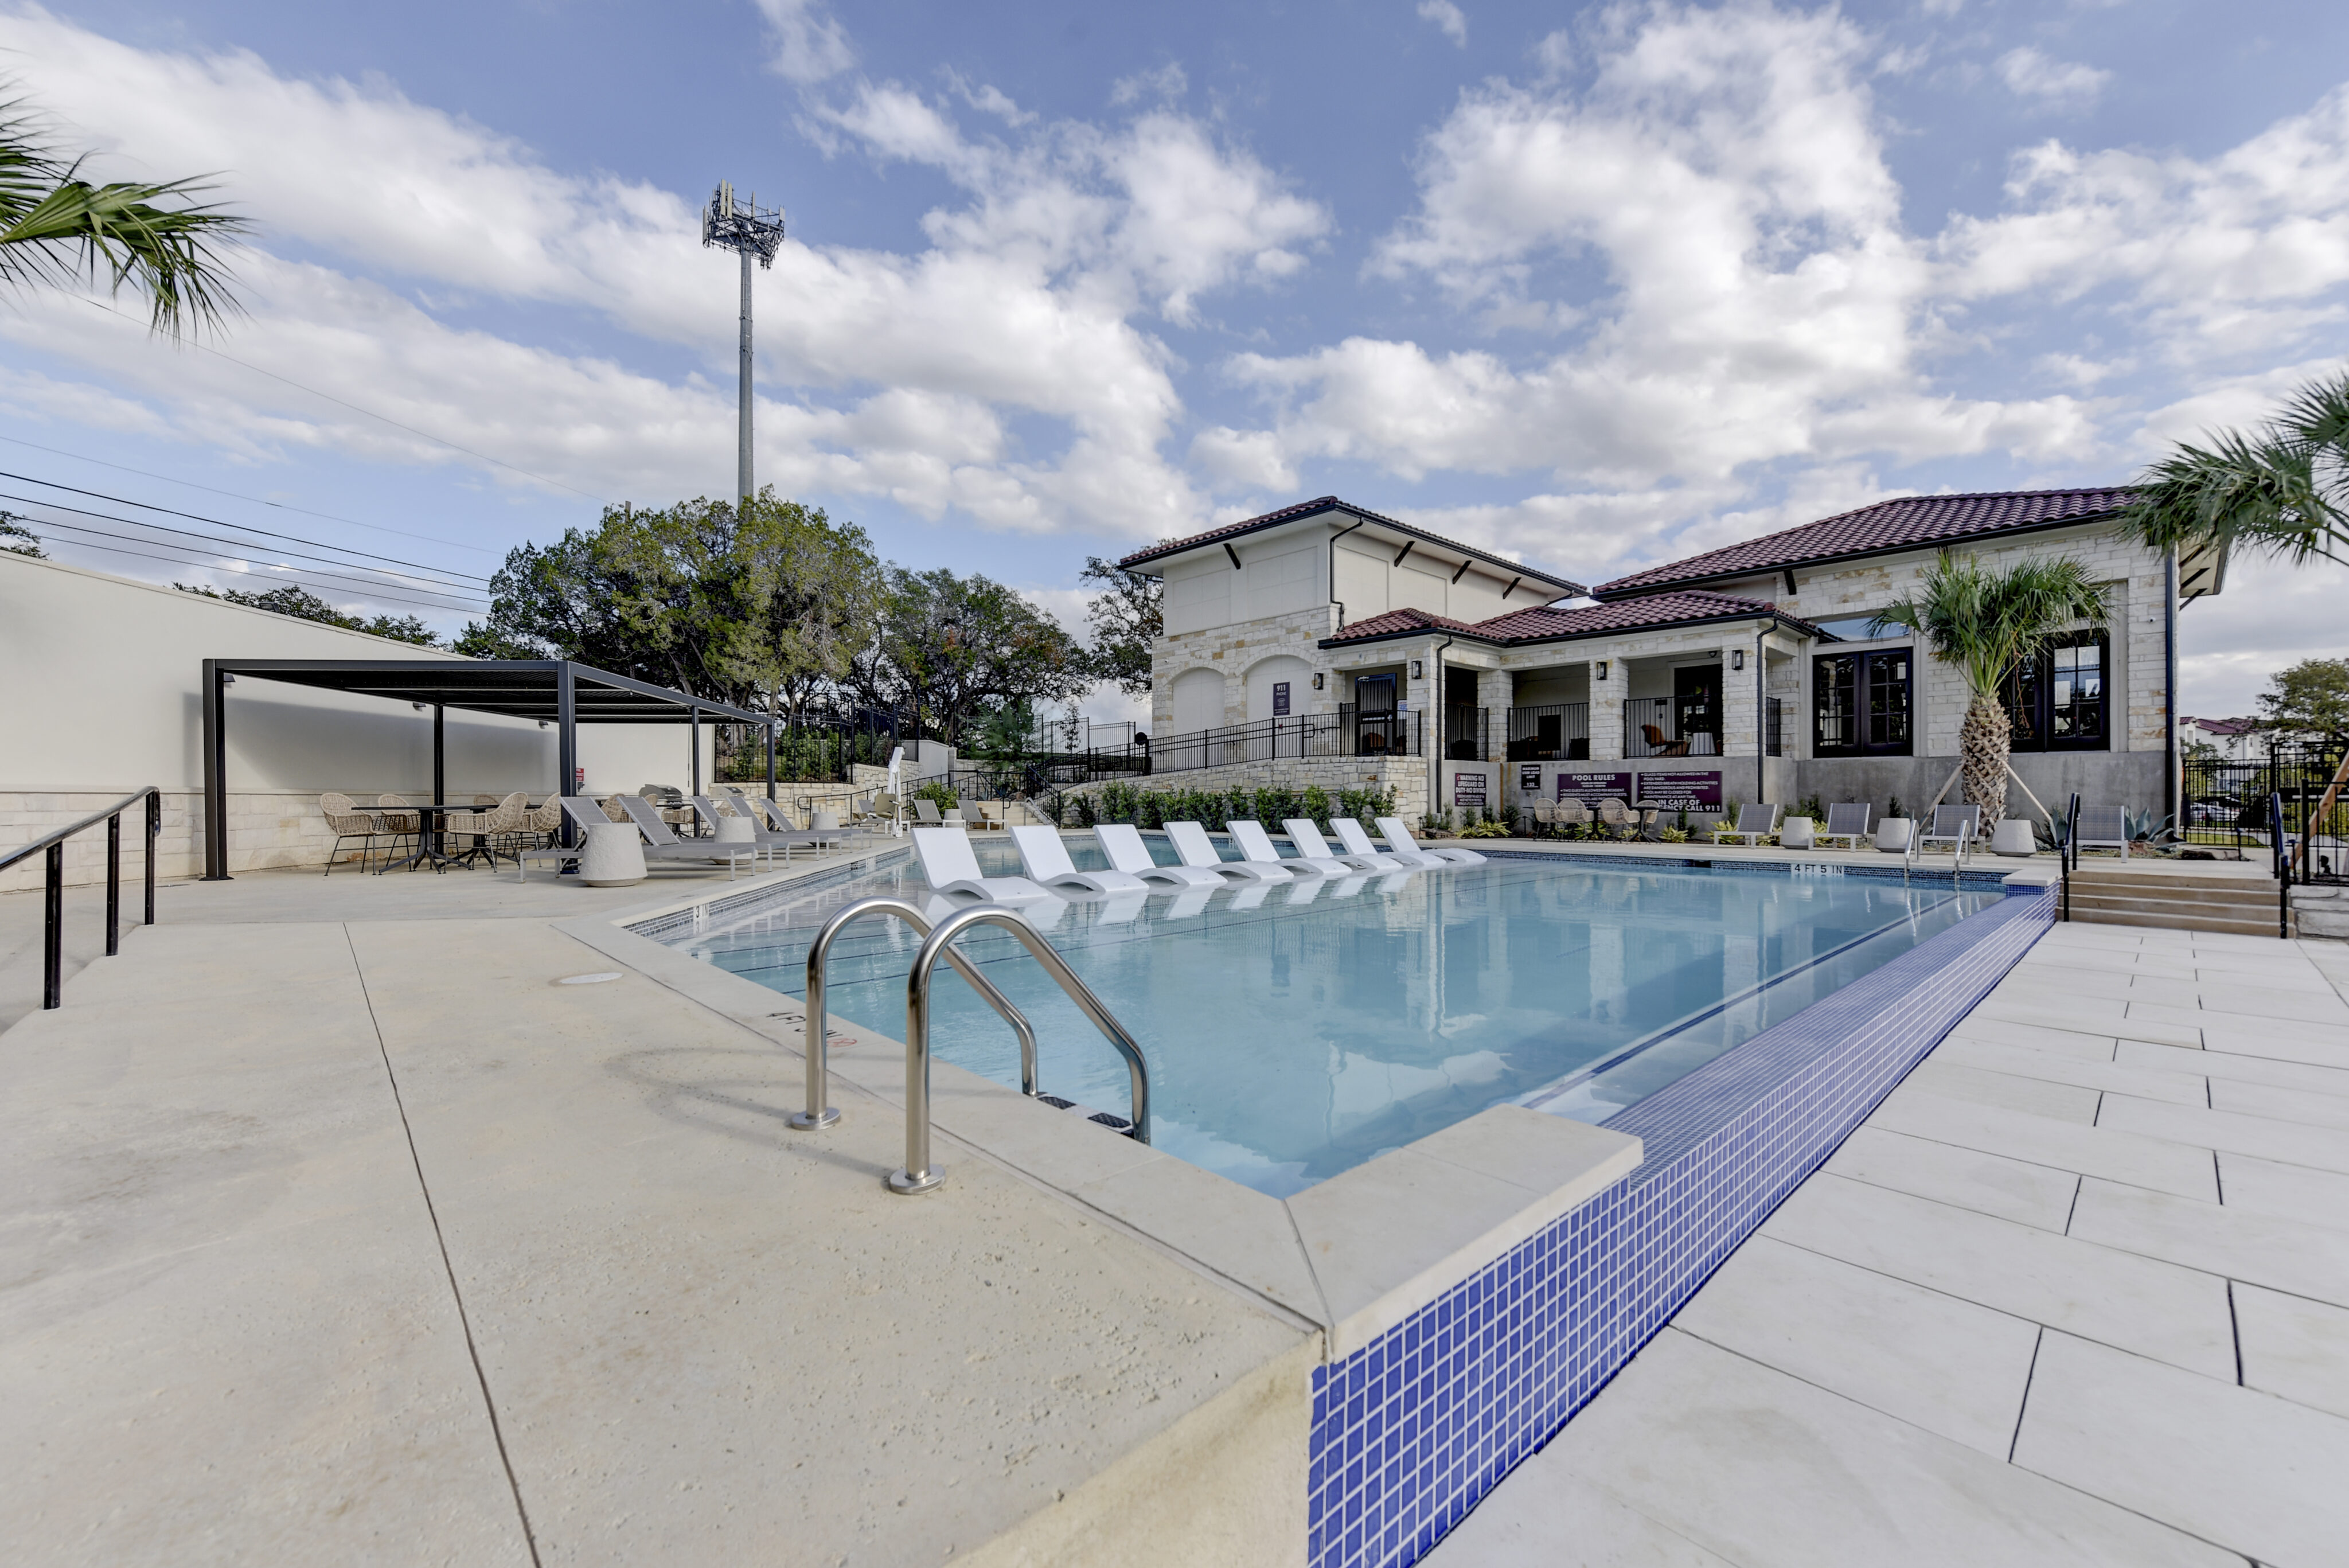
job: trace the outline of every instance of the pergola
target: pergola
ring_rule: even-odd
[[[576,728],[579,723],[689,723],[694,726],[692,789],[700,791],[698,727],[704,718],[760,727],[765,731],[769,798],[776,788],[775,718],[567,660],[346,659],[207,659],[203,660],[202,714],[205,806],[205,880],[228,879],[224,691],[236,678],[254,678],[427,705],[433,709],[433,798],[444,798],[444,711],[452,708],[542,722],[558,731],[556,794],[572,793],[577,763]]]

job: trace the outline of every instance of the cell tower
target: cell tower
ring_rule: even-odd
[[[740,257],[738,491],[744,503],[754,494],[752,455],[753,413],[752,260],[755,255],[761,268],[769,268],[786,234],[782,209],[760,210],[754,195],[747,202],[738,199],[730,182],[721,181],[702,217],[702,240],[705,244],[733,249]]]

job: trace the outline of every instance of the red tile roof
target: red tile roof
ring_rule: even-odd
[[[1568,639],[1651,627],[1770,615],[1806,630],[1815,629],[1766,601],[1698,590],[1681,590],[1648,595],[1623,601],[1566,608],[1541,607],[1511,611],[1478,623],[1465,623],[1416,609],[1397,609],[1342,626],[1323,646],[1422,632],[1450,632],[1500,645]]]
[[[1580,585],[1553,572],[1519,563],[1345,503],[1330,494],[1183,538],[1160,543],[1121,558],[1119,566],[1127,567],[1336,509],[1433,545],[1541,582],[1557,584],[1577,596],[1586,591]]]
[[[1666,586],[1765,572],[1805,564],[1920,546],[1992,533],[2092,520],[2114,512],[2132,497],[2126,487],[1900,497],[1617,578],[1592,590],[1594,597],[1609,598],[1647,594]]]

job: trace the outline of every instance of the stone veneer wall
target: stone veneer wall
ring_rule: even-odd
[[[1152,733],[1162,736],[1174,733],[1173,689],[1176,678],[1197,668],[1219,670],[1225,680],[1224,717],[1210,728],[1247,722],[1245,677],[1247,668],[1266,658],[1279,654],[1299,658],[1326,678],[1334,668],[1330,652],[1317,644],[1336,630],[1336,607],[1324,604],[1309,609],[1159,638],[1153,646]],[[1298,713],[1335,712],[1341,700],[1336,680],[1327,680],[1323,691],[1306,690],[1296,696]],[[1347,649],[1348,663],[1361,663],[1356,650]]]

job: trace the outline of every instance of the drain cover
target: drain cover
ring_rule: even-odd
[[[555,983],[563,985],[582,985],[601,983],[616,981],[623,978],[622,971],[599,971],[560,978]]]

